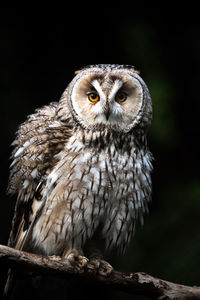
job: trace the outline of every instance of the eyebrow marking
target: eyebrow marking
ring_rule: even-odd
[[[115,81],[111,91],[109,95],[109,98],[112,99],[123,85],[123,82],[120,80],[119,79],[115,80]]]
[[[104,93],[98,80],[96,79],[91,82],[91,83],[94,88],[95,88],[98,93],[100,97],[100,99],[105,99],[106,97]]]

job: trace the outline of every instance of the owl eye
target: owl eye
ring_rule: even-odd
[[[123,92],[118,92],[115,99],[117,102],[121,103],[127,100],[127,94]]]
[[[95,102],[99,101],[100,97],[99,96],[96,92],[92,92],[88,94],[88,97],[89,101],[94,102]]]

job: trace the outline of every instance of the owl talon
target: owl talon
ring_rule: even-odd
[[[70,254],[66,256],[66,258],[70,263],[73,267],[77,267],[79,269],[84,269],[82,268],[86,267],[87,263],[88,263],[88,259],[84,256],[78,255],[73,254],[75,253],[70,253]]]
[[[90,259],[88,264],[87,265],[87,269],[89,273],[97,273],[100,266],[100,260],[95,258],[91,258],[93,259]]]
[[[103,260],[100,260],[100,266],[98,270],[98,273],[103,276],[108,276],[112,273],[113,269],[113,267],[107,262]]]
[[[103,276],[109,276],[113,270],[113,267],[107,262],[103,260],[95,258],[91,258],[93,259],[90,259],[88,264],[87,265],[87,269],[89,273],[94,273],[92,272],[98,273]]]

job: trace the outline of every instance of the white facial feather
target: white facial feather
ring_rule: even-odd
[[[98,81],[99,80],[93,80],[91,83],[92,85],[96,90],[100,97],[100,102],[101,100],[104,104],[106,100],[106,96],[101,87]]]
[[[107,96],[105,93],[97,80],[93,80],[92,84],[98,93],[100,98],[100,99],[91,109],[91,110],[96,116],[98,121],[105,124],[113,123],[113,124],[117,122],[118,123],[120,119],[120,117],[123,113],[123,110],[119,103],[118,104],[115,100],[117,92],[119,91],[123,84],[120,80],[115,80],[114,84],[109,94]],[[108,120],[106,117],[105,112],[108,108],[110,112],[110,115]]]
[[[112,88],[109,94],[109,100],[114,102],[115,100],[116,95],[117,93],[123,85],[123,82],[120,80],[116,79]]]
[[[127,132],[135,126],[143,115],[142,111],[143,107],[143,100],[144,96],[142,83],[136,75],[132,77],[130,73],[123,70],[118,71],[107,74],[101,72],[85,74],[76,81],[72,90],[71,100],[73,108],[76,113],[76,117],[83,126],[90,129],[96,125],[103,124],[110,126],[114,126],[125,132]],[[94,88],[99,97],[100,100],[92,102],[88,99],[88,94],[94,91]],[[116,100],[117,93],[121,91],[127,94],[127,99],[121,102]]]

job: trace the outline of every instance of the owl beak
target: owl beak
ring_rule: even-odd
[[[107,121],[108,121],[108,120],[110,116],[111,112],[109,107],[107,107],[104,113]]]

